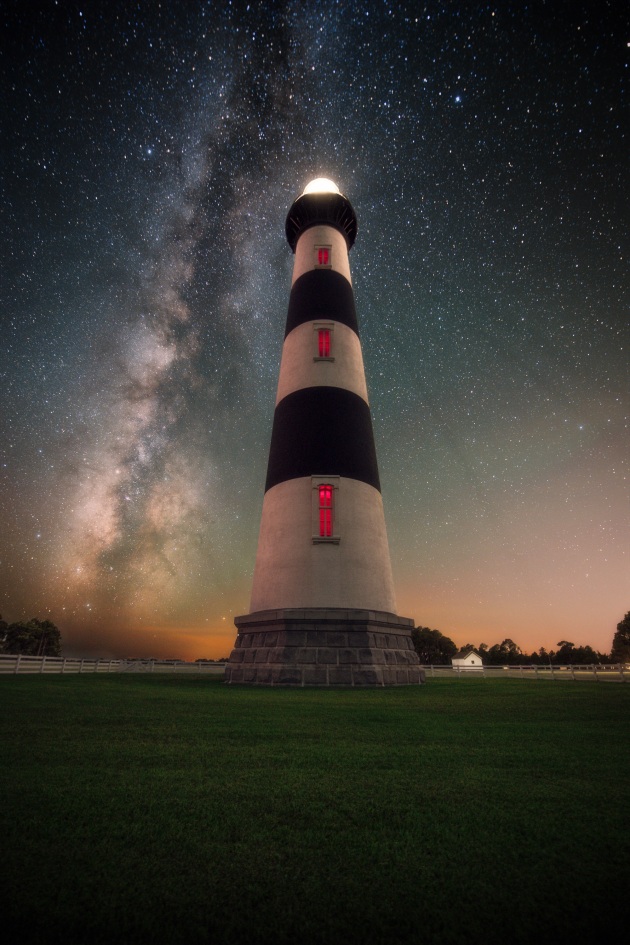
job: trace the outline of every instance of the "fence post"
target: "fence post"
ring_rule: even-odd
[[[62,674],[64,674],[65,670],[66,663],[66,659],[64,658],[62,662],[61,673]]]
[[[40,669],[39,671],[41,675],[44,671],[45,664],[46,660],[46,656],[43,656],[40,665]]]
[[[79,672],[80,674],[83,673],[84,663],[84,659],[82,659],[80,665]]]
[[[537,679],[539,678],[538,674],[538,670],[536,665],[534,665],[534,669],[535,675]]]
[[[18,674],[21,660],[21,654],[18,654],[14,669],[14,674]]]
[[[571,675],[574,682],[575,680],[575,676],[573,664],[570,665]]]

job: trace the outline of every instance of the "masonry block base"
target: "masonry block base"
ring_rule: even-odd
[[[412,642],[413,620],[382,612],[338,609],[268,610],[235,618],[238,635],[225,670],[225,683],[274,686],[363,687],[424,684],[425,676]]]

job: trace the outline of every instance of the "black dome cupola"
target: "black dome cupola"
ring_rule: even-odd
[[[301,196],[294,201],[287,215],[285,230],[288,242],[294,254],[299,237],[311,226],[326,225],[336,228],[345,238],[348,250],[352,249],[357,233],[357,221],[355,213],[348,199],[340,193],[334,183],[321,177],[313,181],[307,186]]]

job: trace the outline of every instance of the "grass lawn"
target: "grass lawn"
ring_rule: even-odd
[[[629,685],[439,678],[424,686],[379,691],[250,689],[224,686],[220,679],[161,675],[7,677],[0,680],[2,852],[0,874],[2,928],[18,943],[290,943],[467,943],[592,942],[616,938],[628,911],[630,753],[628,749]]]

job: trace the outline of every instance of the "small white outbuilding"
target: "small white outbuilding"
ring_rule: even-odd
[[[483,662],[481,656],[474,650],[467,649],[458,651],[452,659],[452,665],[454,669],[470,671],[483,671]]]

